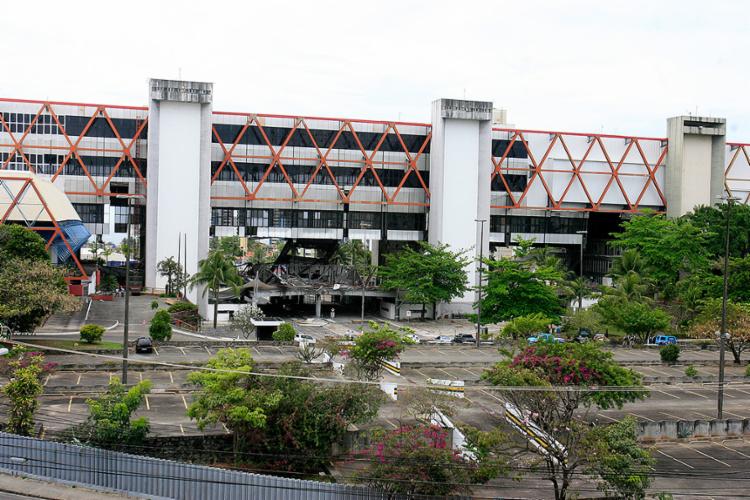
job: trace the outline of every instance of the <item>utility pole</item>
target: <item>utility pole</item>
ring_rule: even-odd
[[[480,239],[479,252],[478,287],[477,317],[476,328],[476,335],[475,344],[477,348],[480,346],[481,320],[481,304],[482,296],[483,274],[483,240],[485,219],[475,219],[476,222],[480,223]]]
[[[133,249],[133,243],[130,238],[131,230],[132,209],[131,198],[127,196],[118,196],[118,198],[125,198],[127,201],[128,212],[126,236],[127,247],[125,281],[125,304],[123,332],[123,344],[122,351],[123,355],[122,368],[122,383],[127,385],[128,365],[128,351],[129,319],[130,276],[130,261]]]
[[[588,232],[584,230],[580,230],[575,232],[581,236],[580,250],[579,267],[579,277],[583,283],[583,264],[584,244],[585,238]],[[583,309],[582,308],[582,296],[579,295],[579,310]]]
[[[723,268],[723,286],[722,309],[722,315],[720,336],[719,379],[718,386],[717,419],[723,419],[724,382],[725,374],[725,346],[727,335],[727,311],[728,289],[728,268],[730,233],[730,224],[733,201],[736,200],[729,195],[726,199],[727,205],[727,211],[725,231],[725,250]]]

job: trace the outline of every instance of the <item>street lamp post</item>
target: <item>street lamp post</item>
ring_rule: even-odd
[[[725,346],[727,335],[727,312],[728,290],[728,267],[730,235],[729,236],[732,207],[735,198],[728,196],[725,199],[727,203],[727,210],[725,232],[725,250],[723,268],[723,287],[721,328],[719,338],[720,349],[719,364],[718,396],[717,400],[717,418],[722,420],[723,414],[725,367]]]
[[[584,230],[579,230],[575,233],[581,236],[580,250],[579,265],[579,276],[583,281],[583,262],[584,244],[584,240],[588,232]],[[583,297],[579,296],[579,310],[582,309],[582,298]]]
[[[124,322],[123,328],[122,367],[122,383],[127,385],[128,365],[129,308],[130,288],[130,260],[132,253],[132,242],[130,238],[131,232],[132,206],[130,197],[126,196],[118,196],[118,198],[126,198],[128,210],[127,213],[127,218],[126,239],[127,243],[126,248],[128,249],[126,257],[125,287]]]
[[[478,285],[477,319],[476,326],[476,336],[475,343],[476,347],[480,347],[481,319],[481,305],[482,295],[483,273],[483,240],[485,219],[475,219],[475,222],[480,223],[480,237],[479,254]]]

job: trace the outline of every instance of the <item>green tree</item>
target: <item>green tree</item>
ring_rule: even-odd
[[[168,311],[164,309],[161,309],[156,312],[151,320],[149,327],[149,335],[156,341],[162,341],[169,340],[172,335],[171,317]]]
[[[531,335],[548,331],[548,326],[554,321],[540,313],[534,313],[517,317],[512,319],[503,327],[502,332],[503,336],[508,337],[512,337],[514,340],[519,338],[525,338]]]
[[[355,267],[363,263],[369,264],[371,260],[371,253],[361,240],[352,239],[340,244],[332,258],[331,261],[338,264]]]
[[[14,257],[7,260],[2,260],[0,266],[0,322],[16,331],[31,331],[50,315],[56,312],[71,312],[77,310],[80,305],[79,299],[69,294],[64,277],[64,271],[43,260],[25,260]]]
[[[219,250],[227,256],[233,258],[240,257],[245,254],[242,249],[239,236],[229,236],[225,237],[215,237],[210,240],[210,250]]]
[[[295,336],[296,332],[292,324],[287,322],[285,322],[278,326],[277,330],[273,332],[272,337],[274,341],[281,342],[289,342],[293,341]]]
[[[623,404],[645,398],[648,394],[641,389],[641,376],[635,371],[621,367],[614,362],[612,353],[603,350],[596,343],[545,343],[525,348],[515,356],[506,352],[506,358],[484,373],[482,377],[500,388],[496,394],[524,415],[549,436],[545,454],[540,452],[538,465],[553,485],[556,499],[561,500],[568,498],[571,484],[581,468],[586,474],[595,475],[606,481],[599,469],[602,458],[616,453],[603,444],[601,434],[584,421],[585,413],[592,407],[603,409],[621,408]],[[615,391],[600,390],[605,387],[620,387],[624,389]],[[515,390],[519,386],[532,386],[534,390]]]
[[[379,268],[379,274],[382,279],[381,285],[383,289],[394,290],[406,302],[422,304],[422,319],[424,319],[426,304],[432,303],[434,312],[437,302],[447,302],[454,298],[462,295],[469,289],[465,268],[471,261],[465,256],[466,251],[452,252],[447,245],[433,245],[420,241],[418,251],[406,246],[402,251],[386,256],[386,264]]]
[[[709,256],[715,259],[725,256],[726,225],[728,205],[724,203],[719,205],[698,207],[691,213],[686,214],[683,218],[705,233],[705,247]],[[733,203],[731,210],[729,231],[730,237],[730,257],[743,258],[750,254],[750,206],[740,203]]]
[[[214,250],[209,252],[208,256],[200,261],[198,271],[191,279],[190,284],[191,288],[196,285],[202,285],[204,288],[202,293],[204,297],[210,291],[213,295],[213,328],[216,329],[217,323],[219,296],[219,291],[222,286],[228,286],[237,290],[243,281],[236,268],[232,259],[228,257],[220,250]]]
[[[741,355],[750,345],[750,304],[744,303],[737,303],[730,300],[727,304],[727,331],[730,337],[725,340],[725,346],[732,352],[735,364],[741,363]],[[711,339],[719,343],[721,340],[717,334],[721,329],[722,307],[722,299],[709,299],[702,305],[699,313],[689,328],[690,335],[697,338]]]
[[[676,283],[684,273],[689,273],[708,267],[709,254],[706,247],[708,235],[703,229],[693,225],[689,219],[668,219],[663,215],[647,214],[635,216],[622,224],[622,232],[613,234],[615,245],[627,250],[637,251],[642,259],[645,272],[654,279],[658,289],[666,299],[674,296]]]
[[[604,330],[604,321],[596,307],[591,307],[593,308],[577,310],[565,319],[565,329],[567,332],[576,333],[584,329],[594,333],[600,332]]]
[[[577,301],[579,310],[582,308],[583,299],[593,297],[595,293],[595,289],[594,285],[583,277],[577,277],[569,282],[568,285],[574,297]]]
[[[80,327],[80,337],[81,341],[91,344],[100,342],[105,331],[105,330],[102,326],[94,324],[88,324]]]
[[[600,487],[605,493],[623,498],[636,499],[643,499],[652,481],[650,474],[655,461],[649,452],[641,447],[637,440],[637,422],[629,416],[624,419],[611,425],[599,427],[594,430],[595,437],[594,442],[599,444],[594,455],[590,461],[596,476],[602,480]]]
[[[486,260],[487,279],[481,304],[482,312],[482,322],[491,323],[497,322],[531,314],[538,313],[550,318],[558,318],[564,310],[555,284],[564,281],[563,275],[555,269],[530,267],[524,262],[507,259],[500,260]]]
[[[15,224],[0,224],[0,262],[7,262],[13,259],[29,260],[30,261],[50,262],[50,256],[45,247],[46,245],[45,240],[36,232]]]
[[[138,242],[136,238],[129,236],[124,237],[118,247],[118,251],[127,259],[133,259],[134,256],[137,255],[138,249]]]
[[[111,377],[106,393],[96,398],[88,399],[86,402],[89,407],[89,415],[84,423],[72,430],[72,436],[89,445],[113,449],[122,449],[127,451],[129,446],[136,446],[142,444],[150,430],[149,421],[146,417],[133,418],[133,414],[139,409],[146,395],[150,392],[151,384],[150,380],[144,380],[130,388],[123,385],[118,377]]]
[[[183,266],[171,256],[164,259],[157,264],[157,272],[162,276],[167,278],[167,282],[166,293],[169,295],[174,295],[178,292],[180,288],[177,283],[183,274]]]
[[[457,494],[465,494],[472,489],[470,485],[483,483],[495,477],[505,470],[505,462],[502,455],[486,454],[476,454],[465,456],[451,449],[446,429],[433,425],[419,425],[415,426],[404,426],[390,431],[376,430],[371,439],[372,445],[359,454],[364,456],[368,461],[368,467],[357,474],[355,478],[370,487],[385,492],[389,498],[395,497],[446,496]],[[497,447],[497,434],[476,432],[470,434],[469,447],[474,447],[475,443],[470,438],[474,438],[483,445],[492,440],[491,448]]]
[[[384,361],[393,360],[402,352],[404,348],[401,334],[386,325],[370,322],[368,330],[355,339],[355,344],[350,351],[352,363],[359,377],[369,381],[378,379],[383,368]]]
[[[605,319],[607,323],[623,331],[628,334],[636,336],[641,343],[646,343],[647,339],[657,332],[667,329],[671,323],[671,316],[662,309],[646,303],[616,298],[609,298],[598,303],[596,309]]]
[[[43,369],[42,363],[43,359],[41,355],[25,355],[20,359],[9,363],[13,370],[10,380],[2,389],[2,393],[10,400],[10,408],[8,412],[8,421],[6,430],[11,433],[27,436],[33,435],[34,429],[34,415],[38,407],[38,397],[43,393],[43,386],[40,380]]]
[[[302,380],[310,375],[297,364],[282,366],[278,372],[279,377],[261,377],[253,374],[254,362],[248,349],[221,349],[208,363],[208,367],[220,371],[204,371],[190,373],[188,380],[200,388],[188,410],[188,415],[196,420],[200,429],[222,422],[233,434],[237,459],[276,468],[300,472],[317,470],[330,462],[334,446],[342,441],[348,426],[368,421],[377,413],[382,396],[377,388],[348,384],[325,385]]]

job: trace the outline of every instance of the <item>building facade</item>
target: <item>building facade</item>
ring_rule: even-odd
[[[562,249],[572,267],[578,267],[578,247],[585,245],[584,274],[600,276],[607,272],[607,240],[622,218],[647,209],[678,216],[701,204],[713,204],[724,191],[746,202],[750,196],[750,145],[725,142],[725,120],[700,117],[670,117],[663,137],[527,130],[508,126],[491,103],[443,99],[433,102],[431,123],[420,123],[279,115],[213,110],[211,83],[151,80],[148,107],[0,99],[0,170],[29,171],[48,179],[66,193],[90,233],[115,243],[126,236],[128,213],[145,259],[145,287],[162,289],[165,281],[154,271],[157,261],[187,250],[187,271],[193,273],[208,250],[208,237],[235,235],[261,238],[367,240],[375,251],[394,242],[428,240],[487,254],[521,237]],[[445,312],[471,309],[472,296],[467,294]]]

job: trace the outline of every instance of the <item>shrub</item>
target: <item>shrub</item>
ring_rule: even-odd
[[[100,342],[105,331],[105,330],[102,326],[94,324],[88,324],[81,327],[80,332],[80,337],[81,341],[87,343],[91,344]]]
[[[693,365],[689,365],[685,370],[685,375],[692,378],[697,376],[698,375],[698,371],[697,370]]]
[[[175,313],[187,311],[197,311],[198,309],[197,305],[191,303],[186,301],[181,301],[173,304],[168,307],[167,311],[170,313]]]
[[[750,365],[749,363],[746,367],[745,374],[746,377],[750,377]]]
[[[171,318],[168,312],[164,309],[160,309],[155,314],[151,321],[149,328],[149,333],[152,339],[156,341],[163,341],[171,339],[172,331]]]
[[[289,342],[293,341],[296,332],[293,326],[287,322],[283,322],[278,328],[272,335],[273,340],[280,342]]]
[[[524,338],[530,335],[536,334],[540,332],[546,332],[549,324],[553,322],[550,318],[540,313],[534,313],[523,316],[520,316],[512,319],[502,328],[502,333],[505,338],[510,336],[514,339],[519,337]]]
[[[159,308],[159,304],[157,300],[153,300],[151,303],[151,309],[154,310],[158,309]]]
[[[677,362],[680,354],[680,348],[675,344],[669,344],[671,345],[664,346],[660,348],[660,353],[661,361],[668,363],[673,363]]]
[[[116,277],[111,274],[105,274],[102,279],[99,287],[101,291],[107,292],[111,292],[118,288],[119,284]]]

